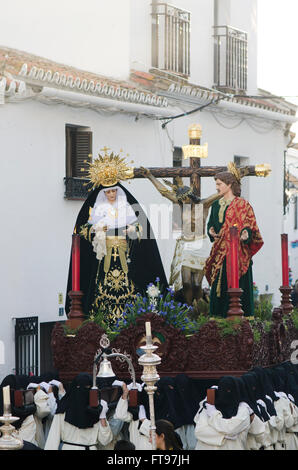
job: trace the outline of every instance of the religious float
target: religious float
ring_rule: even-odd
[[[101,351],[114,357],[112,369],[119,379],[131,379],[127,362],[128,357],[138,381],[142,376],[142,357],[146,343],[146,325],[150,324],[152,346],[160,359],[158,370],[159,376],[175,376],[182,373],[197,379],[216,380],[225,375],[240,376],[255,366],[267,367],[289,360],[298,337],[297,313],[290,302],[287,234],[281,234],[282,283],[280,307],[263,313],[261,304],[257,315],[251,317],[243,312],[240,299],[243,291],[239,285],[239,261],[238,257],[239,231],[233,223],[229,228],[227,258],[229,272],[227,293],[229,301],[225,318],[208,316],[208,303],[201,287],[207,255],[204,250],[205,226],[210,207],[219,197],[217,193],[202,201],[200,197],[200,178],[206,176],[214,176],[220,172],[230,171],[239,180],[245,176],[266,176],[271,172],[267,164],[237,168],[232,164],[222,167],[200,167],[200,159],[207,156],[207,144],[200,146],[201,132],[200,126],[194,125],[189,130],[189,144],[183,148],[185,157],[190,159],[190,166],[178,168],[131,168],[120,155],[109,154],[107,149],[90,165],[88,177],[92,191],[83,205],[76,222],[73,236],[66,309],[68,316],[67,324],[57,323],[52,334],[52,349],[54,365],[62,381],[69,382],[81,371],[94,373],[94,360]],[[144,229],[150,234],[151,226],[138,203],[119,182],[133,178],[148,178],[161,194],[179,207],[186,221],[185,226],[192,229],[196,222],[196,206],[201,205],[199,232],[195,236],[195,240],[181,237],[177,242],[171,270],[171,278],[168,285],[154,237],[143,236]],[[118,187],[118,208],[112,211],[105,206],[105,197],[114,197]],[[125,208],[126,218],[122,220],[118,212],[119,207]],[[190,177],[190,187],[184,186],[181,177]],[[173,183],[166,180],[161,184],[159,178],[173,178]],[[134,235],[129,241],[127,229]],[[102,346],[106,337],[108,348]],[[184,206],[191,208],[188,213]]]

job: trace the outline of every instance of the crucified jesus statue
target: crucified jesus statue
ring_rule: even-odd
[[[200,199],[193,191],[190,187],[184,185],[181,177],[175,177],[173,183],[163,179],[164,184],[154,177],[149,169],[141,168],[143,175],[149,179],[162,196],[179,206],[182,225],[181,230],[181,234],[177,240],[174,254],[171,266],[170,285],[173,285],[176,295],[182,294],[186,303],[191,306],[195,300],[203,299],[202,286],[202,282],[204,275],[204,269],[205,261],[209,255],[210,245],[205,232],[206,223],[210,206],[221,197],[218,193],[212,195],[204,199]]]

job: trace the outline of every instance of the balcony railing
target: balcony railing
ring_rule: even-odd
[[[188,76],[190,75],[190,13],[186,11],[166,3],[154,3],[152,6],[152,66],[163,70]]]
[[[88,188],[90,189],[90,183],[88,186],[89,181],[85,179],[73,177],[65,177],[64,179],[65,187],[65,191],[64,196],[66,199],[77,200],[84,200],[88,197],[89,193]]]
[[[214,86],[225,91],[235,91],[244,93],[247,89],[247,46],[248,42],[247,37],[247,33],[229,26],[214,26]]]

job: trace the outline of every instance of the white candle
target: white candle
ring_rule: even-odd
[[[149,322],[145,322],[146,334],[147,337],[151,337],[151,323]]]
[[[3,410],[5,415],[10,414],[10,387],[9,385],[5,387],[3,387]]]

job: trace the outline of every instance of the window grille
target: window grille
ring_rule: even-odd
[[[166,3],[154,3],[152,6],[152,66],[164,70],[188,76],[190,75],[190,13],[186,11]]]
[[[23,318],[17,318],[15,326],[15,358],[16,364],[15,371],[17,375],[23,374],[28,375],[31,371],[34,375],[38,375],[38,317],[25,317]]]
[[[247,53],[248,37],[247,33],[229,26],[215,26],[214,41],[214,86],[225,91],[230,91],[245,92],[247,89]]]

